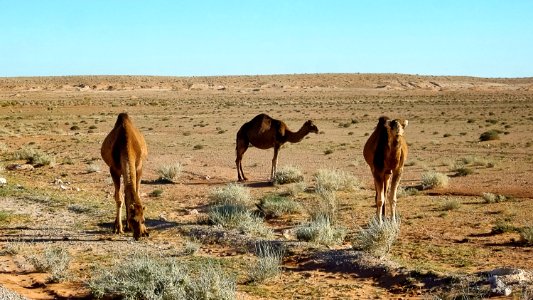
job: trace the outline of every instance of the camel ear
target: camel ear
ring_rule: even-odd
[[[401,122],[402,127],[405,127],[403,128],[407,127],[408,123],[408,120],[403,120],[402,124]]]

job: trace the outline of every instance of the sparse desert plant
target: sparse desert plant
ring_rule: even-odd
[[[354,190],[360,186],[360,183],[358,179],[352,175],[346,172],[338,170],[330,170],[322,169],[317,171],[317,172],[314,176],[316,183],[316,190],[342,191]]]
[[[27,163],[37,166],[53,165],[55,163],[55,159],[52,156],[48,155],[41,151],[31,148],[23,148],[14,152],[12,156],[14,160],[26,160]]]
[[[503,195],[502,195],[490,193],[487,192],[482,194],[482,198],[483,198],[485,203],[497,203],[506,201],[508,199]]]
[[[387,218],[383,219],[383,223],[379,224],[378,218],[373,217],[368,224],[366,228],[360,228],[359,232],[354,236],[353,245],[363,251],[377,257],[382,258],[389,253],[400,232],[401,221],[399,217],[393,220]]]
[[[264,213],[268,216],[280,217],[286,214],[298,213],[302,209],[299,203],[289,198],[282,196],[274,194],[269,194],[262,198],[260,202],[259,206]]]
[[[99,172],[101,171],[100,166],[94,163],[90,163],[92,164],[87,165],[86,171],[88,172],[86,173],[92,173]]]
[[[0,299],[7,300],[26,300],[28,299],[12,291],[7,289],[0,285]]]
[[[91,212],[95,210],[91,207],[79,204],[71,204],[67,206],[67,208],[68,210],[74,212],[74,213],[83,214]]]
[[[43,272],[50,273],[50,277],[48,279],[49,282],[59,282],[65,280],[68,276],[68,269],[71,259],[71,257],[67,250],[63,248],[49,246],[44,249],[41,254],[28,256],[27,260],[33,265],[37,272]]]
[[[157,170],[158,175],[159,173],[159,180],[161,181],[165,181],[172,182],[176,179],[181,175],[183,168],[182,164],[179,162],[173,162],[175,163],[166,164],[162,166],[160,166]]]
[[[497,140],[500,138],[499,135],[499,131],[495,130],[491,130],[484,132],[480,135],[479,140],[482,141]]]
[[[295,183],[303,181],[304,179],[303,175],[300,169],[294,166],[284,166],[274,174],[273,181],[274,184],[282,184]]]
[[[397,197],[400,198],[408,196],[413,196],[419,194],[419,190],[413,187],[410,187],[406,188],[399,186],[397,192]]]
[[[200,248],[201,247],[201,243],[199,241],[195,240],[187,240],[185,243],[184,247],[183,252],[185,255],[192,255],[196,253]]]
[[[232,229],[236,229],[246,234],[268,237],[272,235],[272,230],[264,223],[263,219],[255,215],[242,204],[222,204],[218,205],[215,205],[209,208],[208,213],[208,220],[213,224]]]
[[[164,192],[164,191],[160,189],[156,189],[149,193],[150,198],[151,197],[160,197]]]
[[[247,206],[251,204],[252,200],[249,189],[243,185],[234,183],[230,183],[223,187],[216,188],[212,190],[209,197],[211,204],[238,204]]]
[[[449,199],[442,205],[441,210],[444,211],[448,211],[455,210],[459,208],[461,204],[460,203],[457,199]]]
[[[529,227],[524,227],[519,230],[521,239],[522,242],[529,246],[533,245],[533,226],[527,226]]]
[[[295,196],[303,192],[307,189],[307,183],[303,181],[299,182],[287,185],[285,190],[283,193],[287,195],[294,196]]]
[[[282,261],[285,254],[285,250],[282,244],[265,241],[260,241],[255,244],[255,253],[258,258],[257,263],[252,266],[249,273],[250,281],[253,282],[263,282],[280,274]]]
[[[110,269],[97,268],[88,284],[93,296],[97,298],[108,297],[126,299],[152,299],[156,300],[171,299],[236,299],[236,279],[223,270],[219,264],[210,260],[206,261],[182,262],[172,259],[154,258],[144,254],[136,254],[125,261],[118,262]]]
[[[455,174],[454,176],[464,177],[473,173],[473,170],[463,165],[457,165],[451,170],[456,173]]]
[[[335,245],[341,243],[344,239],[346,235],[346,230],[343,228],[334,226],[327,217],[317,217],[309,222],[297,228],[296,233],[297,240],[301,240],[311,242],[328,246]]]
[[[498,219],[495,224],[492,228],[491,233],[496,234],[500,234],[504,233],[513,232],[517,231],[517,228],[514,226],[510,224],[505,220],[504,220]]]
[[[422,174],[422,187],[425,189],[447,187],[449,179],[447,175],[433,171],[429,171]]]

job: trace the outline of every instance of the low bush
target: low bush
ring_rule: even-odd
[[[500,132],[496,130],[491,130],[484,132],[480,135],[479,140],[482,141],[497,140],[500,138],[499,135]]]
[[[525,227],[520,229],[520,235],[522,242],[526,243],[525,244],[530,246],[533,245],[533,226],[528,226],[530,227]]]
[[[246,234],[268,237],[272,235],[272,230],[266,226],[263,219],[255,215],[242,204],[223,204],[219,205],[215,205],[209,208],[208,213],[208,220],[213,224],[232,229],[236,229]]]
[[[298,240],[306,241],[328,246],[330,246],[342,243],[344,241],[346,234],[346,230],[343,228],[334,226],[327,217],[318,217],[313,219],[308,223],[301,226],[297,228],[296,232],[296,236]]]
[[[259,206],[266,215],[269,216],[280,217],[286,214],[291,214],[300,212],[302,206],[297,202],[286,197],[274,194],[269,194],[261,199]]]
[[[46,247],[41,254],[28,256],[27,260],[33,265],[37,272],[43,272],[50,273],[50,276],[47,281],[56,283],[64,280],[68,277],[68,273],[67,273],[71,258],[70,254],[64,248],[54,247]]]
[[[359,249],[376,257],[382,258],[389,253],[392,248],[392,246],[399,236],[401,222],[398,216],[396,220],[392,220],[385,218],[381,225],[376,217],[373,217],[368,224],[366,228],[361,228],[357,234],[356,234],[352,243],[354,247]]]
[[[23,148],[13,153],[12,157],[16,160],[26,160],[27,163],[37,166],[41,166],[52,165],[55,163],[55,159],[51,156],[41,151],[31,148]]]
[[[281,266],[283,258],[285,254],[285,248],[280,244],[266,241],[262,241],[255,244],[255,253],[258,258],[257,263],[252,266],[249,273],[250,281],[253,282],[263,282],[271,278],[275,277],[281,273]]]
[[[449,179],[447,175],[433,171],[429,171],[422,174],[422,187],[425,189],[436,188],[447,187],[448,185]]]
[[[296,167],[292,166],[285,166],[279,170],[274,174],[273,183],[276,184],[282,184],[295,183],[303,181],[304,179],[303,175],[300,169]]]
[[[178,162],[173,162],[175,163],[166,164],[162,166],[160,166],[157,170],[158,175],[159,173],[159,180],[161,181],[165,181],[172,182],[180,176],[183,168],[182,164]]]
[[[117,263],[109,269],[97,268],[87,285],[95,298],[146,299],[162,300],[167,299],[236,299],[236,279],[221,268],[219,264],[211,260],[202,260],[191,262],[168,259],[155,258],[141,254],[137,254]]]
[[[506,201],[508,199],[503,195],[496,194],[490,193],[484,193],[483,192],[482,197],[485,203],[497,203]]]
[[[239,184],[231,183],[223,187],[216,188],[212,190],[209,197],[212,204],[236,204],[243,205],[247,206],[251,204],[252,200],[249,189]]]
[[[316,190],[343,191],[347,191],[354,190],[360,187],[360,183],[358,179],[352,175],[348,173],[342,171],[336,170],[328,170],[322,169],[317,172],[314,177],[316,184]]]

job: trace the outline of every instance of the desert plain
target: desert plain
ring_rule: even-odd
[[[306,74],[298,75],[198,77],[97,76],[0,78],[0,144],[3,185],[0,190],[0,286],[30,299],[92,299],[88,284],[97,268],[105,268],[138,252],[179,261],[212,261],[235,278],[237,299],[444,299],[463,294],[471,296],[476,288],[489,289],[485,273],[501,267],[533,271],[533,248],[520,234],[522,229],[531,228],[533,207],[533,78],[510,79],[389,74]],[[266,238],[214,225],[206,220],[213,190],[238,181],[235,163],[235,136],[241,125],[261,112],[283,121],[295,132],[309,119],[321,130],[294,144],[286,144],[280,151],[278,169],[290,165],[302,171],[305,188],[288,196],[302,206],[299,212],[263,219],[273,234],[265,239],[287,245],[279,274],[260,282],[249,282],[249,270],[258,260],[251,245]],[[404,169],[398,206],[401,217],[400,234],[387,255],[379,259],[362,259],[352,237],[368,224],[375,212],[373,182],[370,171],[362,156],[363,145],[382,115],[410,120],[404,134],[410,150]],[[112,232],[115,209],[112,180],[100,154],[100,145],[121,112],[127,112],[145,137],[148,149],[140,191],[150,236],[135,242],[130,233],[118,235]],[[357,188],[335,192],[337,225],[346,229],[346,238],[332,246],[298,240],[293,232],[310,218],[307,209],[319,201],[313,188],[318,170],[337,170],[352,175]],[[291,185],[270,185],[269,178],[273,151],[251,148],[244,154],[243,167],[249,180],[243,184],[256,204],[267,195],[284,193]],[[29,258],[51,247],[65,249],[71,258],[66,279],[51,283],[47,273],[36,270]],[[429,171],[448,175],[448,185],[432,188],[423,187],[422,176]],[[53,161],[43,165],[29,163],[16,154],[29,149],[44,154]],[[177,163],[183,168],[173,182],[161,182],[158,169]],[[530,287],[517,285],[509,297],[519,299],[533,297]],[[481,142],[480,136],[491,129],[498,133],[497,138]],[[183,251],[193,241],[197,246],[193,254]],[[502,201],[487,201],[489,192]]]

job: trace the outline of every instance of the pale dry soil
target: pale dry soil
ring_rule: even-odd
[[[37,149],[55,158],[55,164],[28,170],[3,170],[0,174],[8,183],[0,189],[0,246],[0,285],[31,299],[78,298],[91,297],[85,283],[91,277],[93,268],[106,266],[121,257],[139,250],[165,257],[181,257],[185,243],[194,237],[201,245],[196,257],[210,257],[226,261],[229,269],[237,274],[239,296],[245,299],[406,299],[432,296],[437,288],[446,286],[449,278],[480,274],[503,266],[533,270],[532,248],[522,243],[517,232],[493,233],[494,225],[504,223],[517,228],[532,226],[533,170],[533,79],[485,79],[465,77],[426,77],[401,75],[327,74],[322,75],[245,76],[180,78],[168,77],[112,77],[0,78],[0,142],[3,166],[25,162],[13,159],[12,154],[23,148]],[[361,189],[351,192],[337,192],[340,224],[349,230],[348,238],[366,225],[374,212],[373,186],[369,170],[362,156],[363,145],[381,115],[409,119],[406,135],[410,151],[401,184],[404,188],[421,186],[421,174],[431,170],[450,175],[448,187],[421,191],[400,198],[398,207],[402,220],[400,237],[389,255],[382,261],[364,260],[351,247],[349,238],[341,245],[331,248],[299,242],[283,233],[306,221],[306,212],[267,221],[278,239],[289,246],[281,275],[262,284],[247,284],[245,268],[256,260],[249,245],[259,238],[212,227],[204,222],[209,193],[214,189],[236,181],[235,156],[235,135],[241,125],[261,112],[282,120],[295,132],[307,119],[313,119],[321,131],[296,144],[285,145],[280,151],[279,166],[292,165],[302,169],[308,186],[313,187],[313,175],[320,169],[340,170],[351,173],[361,181]],[[115,208],[112,182],[100,155],[100,143],[114,125],[117,113],[127,111],[145,136],[149,148],[141,189],[150,237],[134,243],[131,234],[113,235],[112,228]],[[244,156],[243,168],[250,181],[246,184],[257,201],[268,193],[284,191],[285,187],[267,184],[273,151],[250,148]],[[25,258],[51,245],[67,249],[72,257],[68,279],[61,283],[47,283],[47,274],[36,272]],[[161,184],[156,181],[158,167],[180,161],[184,172],[173,184]],[[501,130],[499,140],[479,142],[479,134],[491,129]],[[485,203],[481,195],[487,192],[503,195],[509,200],[498,203]],[[294,198],[305,206],[317,199],[311,192],[303,192]],[[473,173],[456,177],[454,168],[463,161]],[[163,190],[159,197],[148,196],[153,190]],[[445,209],[453,201],[453,209]]]

